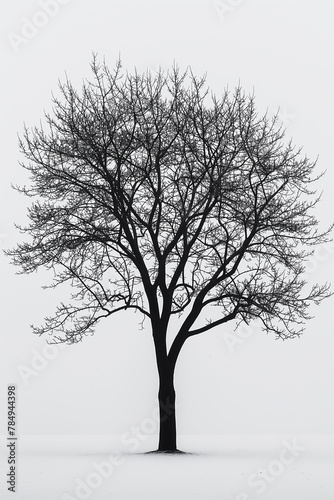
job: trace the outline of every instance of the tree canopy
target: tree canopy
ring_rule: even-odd
[[[320,232],[314,209],[319,199],[313,187],[315,165],[285,138],[285,131],[279,126],[277,117],[259,116],[255,108],[254,96],[247,96],[239,86],[232,94],[226,90],[218,99],[206,86],[205,78],[198,78],[189,70],[182,72],[174,66],[169,72],[124,74],[119,61],[112,72],[94,58],[92,65],[93,79],[84,81],[82,88],[77,92],[69,80],[59,84],[61,94],[53,99],[53,108],[44,125],[25,130],[19,144],[26,160],[22,164],[30,173],[30,185],[18,189],[34,199],[29,211],[30,225],[20,229],[31,238],[8,252],[24,274],[43,266],[54,271],[53,286],[69,283],[74,289],[71,303],[60,304],[54,316],[46,318],[44,326],[34,328],[37,334],[52,333],[55,341],[73,343],[92,333],[97,322],[121,310],[134,309],[150,320],[154,335],[165,337],[171,316],[179,315],[179,329],[168,355],[173,364],[185,340],[233,319],[247,322],[259,317],[266,332],[271,331],[283,339],[301,334],[310,303],[318,303],[330,293],[328,284],[307,287],[303,274],[305,263],[315,245],[328,241],[330,229]],[[210,314],[211,306],[216,306],[214,318],[203,323]]]

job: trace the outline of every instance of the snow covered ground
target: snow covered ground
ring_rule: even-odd
[[[144,452],[154,449],[157,441],[155,436],[95,436],[20,436],[17,443],[17,469],[16,494],[9,492],[5,483],[1,480],[0,499],[31,500],[168,500],[334,500],[334,436],[269,436],[263,435],[213,436],[179,436],[179,448],[189,453],[179,455],[149,454]],[[3,479],[8,471],[6,440],[1,438],[0,473]]]

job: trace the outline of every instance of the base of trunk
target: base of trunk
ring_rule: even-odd
[[[175,450],[161,450],[157,449],[159,450],[149,451],[151,452],[146,452],[146,454],[185,454],[187,453],[177,449]]]
[[[175,392],[173,387],[169,387],[164,392],[160,391],[159,394],[159,405],[160,427],[158,449],[158,451],[163,452],[173,453],[178,451],[177,448],[176,417],[175,412]]]

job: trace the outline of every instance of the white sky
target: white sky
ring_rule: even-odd
[[[318,171],[327,170],[318,187],[325,190],[317,215],[324,228],[333,218],[333,164],[334,98],[332,53],[334,36],[332,26],[333,7],[330,1],[290,0],[196,0],[104,0],[54,0],[60,9],[41,16],[43,1],[17,0],[7,3],[1,22],[2,79],[1,84],[1,146],[2,156],[0,210],[0,244],[2,248],[13,248],[19,236],[12,223],[24,223],[26,200],[11,189],[10,184],[23,182],[26,174],[18,164],[17,132],[22,131],[23,120],[29,125],[37,124],[45,109],[50,108],[51,90],[56,90],[58,78],[63,79],[66,72],[72,81],[80,84],[81,78],[88,75],[92,51],[105,57],[111,68],[120,53],[125,69],[168,68],[176,61],[183,69],[189,64],[197,75],[207,72],[207,81],[218,95],[228,85],[232,90],[239,81],[248,93],[254,89],[259,110],[273,112],[280,106],[282,120],[296,143],[313,159],[319,154]],[[41,323],[45,315],[52,313],[62,295],[40,289],[50,279],[44,272],[27,276],[16,276],[14,267],[1,255],[1,369],[0,434],[5,434],[6,385],[12,383],[18,384],[18,430],[22,434],[116,434],[124,432],[152,414],[156,404],[157,378],[153,348],[149,328],[139,332],[139,316],[121,314],[101,323],[95,336],[78,345],[54,352],[45,351],[45,339],[33,336],[28,325]],[[180,434],[269,433],[334,434],[333,382],[334,348],[332,311],[334,302],[333,297],[314,310],[315,319],[308,323],[304,337],[283,343],[255,330],[244,332],[245,338],[232,347],[229,341],[233,328],[229,325],[188,341],[178,361],[176,380],[178,399],[178,426]],[[334,245],[320,251],[310,264],[309,281],[334,281]],[[36,354],[45,358],[54,354],[54,359],[37,361]],[[18,371],[33,369],[23,378]],[[30,35],[26,41],[16,37]]]

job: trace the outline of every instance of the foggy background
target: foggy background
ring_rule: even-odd
[[[112,68],[120,55],[124,70],[168,69],[175,61],[183,70],[189,65],[197,76],[207,73],[207,83],[218,96],[228,86],[232,92],[239,82],[247,93],[255,93],[258,112],[273,114],[280,108],[280,120],[287,128],[287,136],[313,160],[318,156],[317,173],[327,170],[316,186],[324,194],[316,212],[323,230],[333,221],[333,95],[333,6],[329,1],[207,0],[150,1],[124,0],[55,0],[51,3],[26,0],[16,0],[2,5],[1,34],[2,67],[1,90],[1,122],[0,247],[11,248],[22,238],[13,226],[14,222],[24,225],[29,199],[14,191],[10,185],[28,182],[26,173],[19,165],[17,133],[22,133],[24,121],[28,126],[38,125],[44,110],[51,110],[51,91],[57,92],[57,80],[65,80],[65,72],[78,89],[83,77],[91,77],[89,65],[94,51]],[[40,325],[45,315],[51,315],[62,296],[62,290],[42,290],[42,285],[50,283],[53,276],[44,271],[25,276],[14,275],[17,270],[1,252],[1,349],[0,434],[6,434],[6,391],[9,384],[17,384],[17,422],[19,435],[71,435],[122,434],[151,415],[156,407],[158,383],[151,332],[147,320],[141,330],[139,314],[121,313],[99,323],[94,337],[86,337],[80,345],[47,348],[46,339],[32,335],[30,324]],[[229,323],[187,341],[179,357],[176,370],[177,412],[178,433],[195,435],[236,434],[334,434],[333,376],[334,368],[333,308],[334,298],[311,310],[313,316],[301,338],[283,342],[261,332],[256,324],[233,333],[234,325]],[[333,243],[318,249],[308,265],[309,282],[334,281],[334,247]]]

